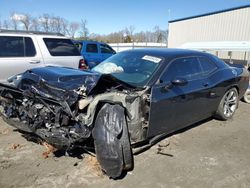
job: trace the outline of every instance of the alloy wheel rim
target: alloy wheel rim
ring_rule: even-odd
[[[226,117],[231,117],[234,113],[236,109],[237,105],[237,93],[233,90],[229,91],[226,94],[225,101],[224,99],[224,104],[223,108],[224,114]]]
[[[250,92],[249,92],[246,97],[249,102],[250,100]]]

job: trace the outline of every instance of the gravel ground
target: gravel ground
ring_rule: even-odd
[[[11,187],[89,187],[93,188],[98,187],[162,187],[176,187],[180,188],[185,187],[239,187],[246,188],[250,187],[250,152],[249,148],[250,142],[250,105],[241,102],[239,108],[232,120],[225,122],[214,120],[208,120],[163,140],[145,152],[135,156],[135,166],[134,170],[128,173],[118,180],[111,180],[102,174],[94,157],[84,153],[78,156],[72,157],[67,157],[63,155],[54,156],[53,154],[46,155],[46,147],[27,140],[22,134],[9,126],[0,119],[0,188]],[[159,148],[163,154],[158,154]]]

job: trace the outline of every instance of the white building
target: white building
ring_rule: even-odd
[[[168,46],[171,48],[177,48],[181,47],[201,50],[208,51],[215,54],[224,59],[236,61],[240,61],[245,63],[250,60],[250,52],[249,48],[243,49],[250,41],[250,4],[245,6],[237,7],[233,8],[209,13],[175,20],[169,21],[169,31]],[[239,45],[242,46],[238,48],[234,45]],[[220,48],[223,46],[224,44],[224,48]]]

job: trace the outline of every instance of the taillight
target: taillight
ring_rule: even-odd
[[[88,69],[88,66],[86,64],[84,59],[81,59],[79,62],[79,69],[84,70]]]

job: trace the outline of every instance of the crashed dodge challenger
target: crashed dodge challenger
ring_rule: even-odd
[[[103,170],[109,177],[116,178],[120,176],[124,170],[129,170],[133,168],[133,154],[151,146],[159,139],[175,131],[212,116],[225,120],[231,118],[238,106],[238,102],[248,87],[249,75],[244,68],[231,67],[213,55],[194,51],[170,49],[142,49],[122,52],[109,58],[91,70],[87,71],[58,67],[45,67],[32,69],[9,79],[9,84],[0,84],[0,112],[3,119],[11,125],[25,132],[33,133],[52,145],[60,149],[68,150],[78,145],[86,145],[89,141],[93,143],[97,158]]]

